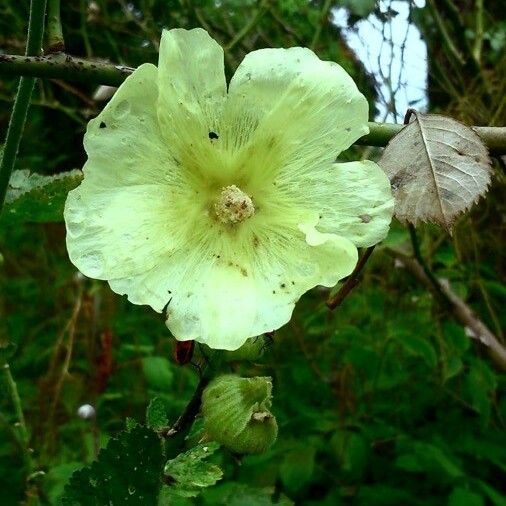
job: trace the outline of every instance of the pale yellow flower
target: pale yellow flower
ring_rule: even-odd
[[[302,294],[316,285],[332,286],[352,271],[357,261],[357,246],[370,246],[385,238],[394,208],[388,179],[376,164],[368,161],[335,164],[336,156],[367,132],[368,104],[348,74],[337,63],[321,61],[310,49],[301,48],[257,50],[247,55],[226,88],[222,48],[202,29],[187,30],[177,29],[162,33],[158,67],[144,63],[125,81],[100,115],[89,123],[84,142],[88,156],[82,184],[69,194],[65,210],[68,252],[73,263],[88,277],[107,280],[114,291],[126,295],[134,304],[146,304],[161,312],[167,304],[167,325],[178,340],[194,339],[217,349],[237,349],[247,338],[278,328],[289,321],[295,304]]]

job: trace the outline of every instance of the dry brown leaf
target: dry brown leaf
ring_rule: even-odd
[[[403,128],[389,143],[385,149],[379,163],[390,179],[395,200],[395,216],[401,221],[415,224],[419,221],[428,221],[439,224],[451,233],[452,226],[457,216],[468,209],[476,201],[485,194],[490,183],[491,163],[487,148],[477,134],[470,128],[451,118],[440,115],[415,113],[416,119]]]

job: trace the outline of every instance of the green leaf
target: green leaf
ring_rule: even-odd
[[[446,366],[445,375],[444,379],[445,381],[459,374],[463,369],[464,365],[462,361],[459,357],[455,356],[449,356]]]
[[[482,416],[483,424],[487,422],[491,415],[492,404],[491,400],[492,392],[496,387],[496,380],[493,374],[486,364],[476,360],[471,366],[464,383],[464,395],[469,404]]]
[[[331,439],[330,444],[340,464],[340,470],[348,475],[353,479],[357,479],[364,473],[368,460],[370,451],[369,446],[364,438],[361,434],[352,431],[342,430],[338,430]]]
[[[302,446],[287,453],[280,467],[280,477],[288,492],[293,493],[297,492],[310,482],[314,469],[316,448],[310,447],[304,447]]]
[[[448,506],[483,506],[484,504],[483,498],[479,495],[467,489],[460,487],[455,487],[450,495],[448,499]]]
[[[61,503],[65,506],[102,506],[108,504],[126,504],[133,505],[156,504],[161,482],[161,473],[163,466],[163,459],[161,443],[156,433],[145,427],[138,425],[130,431],[123,431],[117,437],[110,440],[106,448],[100,451],[97,461],[78,471],[74,472],[69,482],[65,487],[64,496]]]
[[[163,357],[145,357],[142,361],[142,367],[148,386],[156,390],[164,392],[168,391],[172,385],[174,373],[173,374],[172,366],[169,360]]]
[[[445,452],[444,448],[429,443],[421,442],[408,443],[411,449],[404,454],[399,456],[396,461],[396,466],[401,469],[411,472],[425,472],[451,479],[455,479],[464,476],[464,472],[451,455]]]
[[[429,368],[435,368],[437,365],[437,355],[431,343],[427,339],[412,335],[404,335],[398,341],[408,353],[416,357],[419,357],[423,359]]]
[[[34,173],[27,170],[17,170],[12,174],[7,192],[5,205],[0,222],[2,224],[25,222],[48,222],[61,221],[63,217],[63,208],[68,192],[78,186],[83,177],[81,170],[75,170],[51,176],[46,176]]]
[[[162,501],[161,504],[170,504],[170,499],[171,495],[187,497],[193,497],[199,494],[201,489],[213,485],[222,478],[223,474],[222,470],[215,465],[204,461],[210,456],[219,448],[219,443],[211,442],[207,444],[200,444],[186,452],[167,462],[164,469],[164,473],[167,480],[171,482],[170,486],[163,487],[161,498],[166,498],[165,502]]]
[[[149,428],[156,430],[160,429],[168,425],[167,408],[165,402],[160,398],[156,397],[151,400],[149,405],[147,409],[146,418],[146,422]]]

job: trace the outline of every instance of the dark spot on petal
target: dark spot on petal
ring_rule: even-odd
[[[274,294],[276,294],[276,291],[274,290],[271,292]]]
[[[372,219],[372,217],[371,216],[367,214],[362,214],[364,215],[360,215],[359,217],[363,223],[369,223]]]
[[[349,127],[348,127],[344,129],[346,130],[344,131],[351,132],[351,128]]]
[[[219,138],[218,134],[212,131],[210,131],[208,135],[209,137],[209,139],[213,140],[217,140]]]
[[[280,288],[285,288],[286,286],[285,282],[284,284],[283,282],[280,286],[282,287]]]
[[[243,276],[246,277],[248,276],[248,274],[246,270],[247,269],[241,268],[240,271]]]
[[[105,122],[102,121],[99,126],[99,128],[104,129],[102,128],[106,128],[106,126]]]

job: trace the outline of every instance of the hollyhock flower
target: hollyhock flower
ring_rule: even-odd
[[[336,156],[367,132],[368,103],[348,74],[336,63],[323,61],[306,48],[264,49],[247,54],[227,87],[222,49],[203,29],[163,31],[158,66],[143,63],[120,87],[100,115],[90,122],[83,142],[88,156],[81,185],[69,194],[65,209],[68,253],[72,262],[87,276],[108,281],[112,289],[136,304],[147,304],[160,313],[166,307],[168,327],[178,340],[196,340],[218,349],[236,350],[250,337],[279,328],[289,320],[299,296],[316,285],[332,286],[352,272],[357,260],[357,247],[370,246],[385,238],[394,208],[388,179],[377,165],[369,161],[335,163]]]

